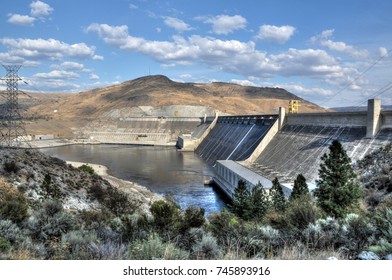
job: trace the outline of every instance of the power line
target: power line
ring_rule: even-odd
[[[387,57],[392,53],[392,49],[389,49],[385,54],[380,57],[368,67],[363,71],[356,77],[355,77],[353,81],[341,89],[339,90],[329,98],[326,100],[320,103],[320,106],[322,106],[326,104],[326,103],[330,101],[334,98],[339,94],[350,87],[351,86],[369,71],[377,64],[382,60]]]

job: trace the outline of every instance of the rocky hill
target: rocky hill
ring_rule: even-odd
[[[140,77],[139,78],[115,85],[70,95],[64,98],[48,99],[43,103],[29,107],[28,115],[41,116],[41,119],[29,124],[29,130],[35,134],[48,132],[61,136],[72,134],[72,129],[81,127],[92,120],[96,120],[108,115],[115,110],[140,111],[140,107],[148,106],[156,109],[171,105],[202,106],[226,114],[253,114],[276,113],[280,106],[288,108],[288,102],[292,99],[300,100],[300,112],[306,112],[325,111],[325,109],[298,97],[280,88],[268,88],[245,86],[235,84],[218,82],[206,84],[200,83],[182,83],[173,81],[162,75]]]

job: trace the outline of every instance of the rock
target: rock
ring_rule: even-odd
[[[383,259],[386,260],[392,260],[392,254],[391,254],[384,256]]]
[[[362,252],[358,254],[357,259],[362,260],[380,260],[380,257],[374,253],[369,251],[362,251]]]

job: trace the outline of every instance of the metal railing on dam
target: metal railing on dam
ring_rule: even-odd
[[[247,159],[253,152],[271,127],[276,121],[279,115],[259,115],[257,116],[225,116],[219,117],[215,126],[199,146],[196,150],[196,153],[207,162],[212,165],[218,160],[234,160],[239,161]]]

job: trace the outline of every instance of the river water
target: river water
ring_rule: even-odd
[[[59,147],[39,149],[46,154],[60,158],[64,160],[93,163],[107,166],[110,175],[126,180],[136,182],[148,188],[154,192],[165,195],[171,195],[178,204],[184,209],[190,206],[204,207],[207,215],[213,212],[221,210],[226,207],[227,201],[222,193],[218,190],[212,187],[208,187],[204,186],[204,180],[214,175],[214,170],[195,154],[191,152],[179,152],[173,147],[134,146],[130,145],[72,145]]]

